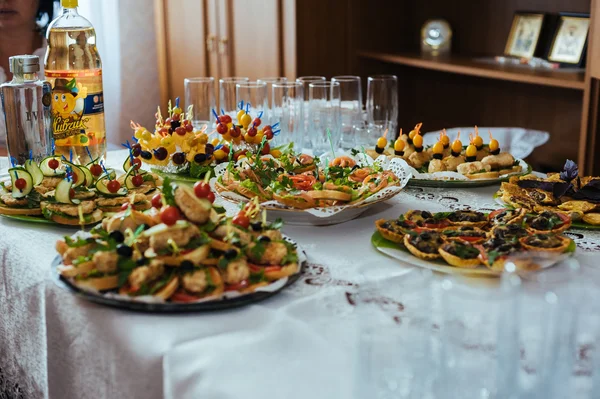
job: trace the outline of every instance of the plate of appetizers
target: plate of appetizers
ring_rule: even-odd
[[[250,155],[224,165],[218,165],[215,169],[216,177],[212,179],[211,183],[220,196],[229,201],[240,204],[255,199],[274,217],[283,218],[288,224],[309,225],[327,225],[339,223],[355,218],[370,207],[390,199],[399,193],[406,184],[409,177],[397,160],[382,160],[374,162],[365,154],[333,155],[331,161],[295,152],[291,144],[277,158],[270,155]]]
[[[399,159],[412,177],[407,184],[411,186],[464,188],[486,186],[496,184],[507,179],[511,176],[531,172],[531,167],[524,161],[513,157],[510,153],[501,151],[497,140],[492,137],[491,132],[489,144],[484,144],[476,126],[473,133],[469,134],[470,144],[464,147],[458,132],[455,140],[451,143],[444,129],[440,134],[438,142],[430,147],[424,147],[420,129],[422,124],[418,123],[407,135],[400,132],[400,136],[388,146],[388,142],[385,135],[379,138],[374,149],[366,150],[367,154],[374,159],[378,159],[382,157]]]
[[[561,173],[550,173],[546,175],[530,174],[510,178],[509,182],[503,182],[494,196],[498,203],[508,208],[526,208],[528,212],[540,215],[559,213],[568,215],[572,220],[572,228],[595,230],[600,230],[600,177],[586,176],[580,177],[577,165],[568,159]]]
[[[427,211],[411,210],[397,219],[389,220],[381,219],[375,222],[376,230],[371,239],[373,246],[379,251],[401,262],[442,272],[477,276],[497,276],[503,273],[506,263],[510,260],[520,271],[534,271],[555,265],[574,253],[576,247],[574,241],[560,234],[570,226],[570,219],[561,217],[562,222],[550,227],[539,225],[535,217],[529,217],[525,209],[499,210],[489,214],[473,211],[460,211],[431,213]]]
[[[231,157],[236,160],[241,154],[261,152],[277,156],[279,149],[271,148],[270,141],[281,132],[277,125],[264,125],[261,120],[262,112],[254,116],[249,111],[249,104],[240,101],[236,124],[229,114],[219,114],[214,110],[215,122],[213,126],[192,126],[193,107],[189,106],[184,112],[177,97],[174,108],[169,100],[167,113],[164,117],[159,106],[155,114],[156,122],[152,131],[132,121],[130,126],[134,131],[133,139],[140,148],[139,155],[144,164],[150,167],[152,172],[179,182],[192,184],[208,175],[214,175],[214,169],[217,165],[229,162]],[[264,138],[266,144],[260,146]]]
[[[141,212],[129,207],[107,218],[89,232],[80,232],[58,241],[56,247],[59,255],[52,264],[56,283],[88,300],[105,305],[138,311],[159,312],[178,312],[216,310],[241,306],[268,298],[296,281],[307,257],[293,240],[281,233],[281,220],[268,224],[264,211],[253,202],[248,204],[233,218],[226,216],[223,208],[213,205],[209,184],[201,182],[193,188],[166,180],[163,186],[164,205]]]
[[[86,165],[79,165],[58,156],[45,157],[40,163],[28,159],[24,165],[11,167],[6,175],[0,177],[0,216],[21,221],[72,226],[81,226],[99,223],[106,213],[119,211],[123,205],[131,203],[137,211],[151,208],[151,198],[158,193],[163,178],[140,169],[141,161],[130,153],[123,165],[124,173],[113,169],[106,169],[101,162],[93,161]]]

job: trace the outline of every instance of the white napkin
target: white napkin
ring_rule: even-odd
[[[320,336],[305,324],[280,312],[274,311],[270,322],[242,331],[237,331],[199,339],[176,346],[165,355],[163,363],[164,373],[164,399],[237,399],[241,398],[282,399],[318,399],[351,398],[353,364],[349,359],[353,355],[345,353],[342,347]]]
[[[543,145],[549,140],[549,133],[542,131],[513,127],[498,127],[494,128],[482,127],[478,127],[479,133],[482,137],[485,143],[489,142],[489,132],[490,130],[494,138],[498,140],[499,144],[501,150],[509,152],[516,158],[524,159],[532,153],[534,149]],[[474,127],[463,127],[459,128],[446,129],[447,134],[452,142],[456,137],[459,130],[461,133],[461,140],[464,146],[469,143],[469,133],[474,132]],[[424,133],[423,140],[425,146],[433,145],[437,142],[440,131]]]

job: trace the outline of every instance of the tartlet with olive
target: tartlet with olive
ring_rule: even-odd
[[[432,260],[440,258],[439,248],[445,243],[445,241],[442,235],[433,231],[423,231],[423,232],[412,234],[406,234],[404,237],[404,244],[411,254],[419,258],[426,260]]]
[[[416,226],[415,223],[405,219],[402,215],[399,219],[394,220],[390,220],[380,219],[375,222],[376,227],[380,234],[386,239],[393,242],[402,244],[404,240],[404,236]]]
[[[489,223],[494,226],[499,225],[516,224],[520,224],[524,219],[527,213],[525,209],[522,208],[518,209],[499,209],[490,213],[488,216]]]
[[[569,247],[571,241],[567,238],[559,235],[547,234],[536,234],[526,237],[522,237],[519,241],[522,247],[527,250],[534,251],[562,253]]]
[[[465,268],[475,268],[481,264],[480,257],[480,251],[471,244],[467,242],[458,240],[450,240],[443,244],[438,250],[443,259],[449,264],[456,267]]]
[[[456,225],[478,227],[482,227],[488,224],[488,220],[485,214],[481,212],[473,211],[455,211],[448,214],[447,219],[452,225]]]
[[[486,240],[488,236],[488,233],[482,229],[477,227],[467,226],[452,226],[448,229],[443,231],[442,234],[449,240],[457,240],[466,241],[473,244],[482,242]]]
[[[543,211],[542,213],[535,215],[529,213],[525,219],[525,227],[533,234],[558,234],[568,229],[571,225],[571,221],[570,217],[563,213],[548,211]]]

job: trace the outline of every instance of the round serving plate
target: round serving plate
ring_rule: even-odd
[[[442,260],[427,261],[413,256],[410,252],[400,245],[385,239],[378,231],[375,231],[371,238],[372,245],[380,252],[403,263],[413,266],[421,267],[443,273],[461,275],[475,277],[497,277],[501,275],[501,271],[492,270],[482,265],[472,269],[455,267],[449,265]],[[546,268],[557,264],[565,258],[573,255],[575,251],[575,244],[571,240],[571,244],[565,253],[561,256],[556,257],[552,262],[548,262],[544,267]]]
[[[52,261],[51,268],[52,279],[57,286],[76,295],[85,300],[102,305],[125,310],[150,313],[159,313],[166,314],[171,313],[206,312],[224,310],[242,307],[265,300],[279,293],[296,282],[299,278],[306,263],[307,258],[305,252],[297,246],[299,261],[299,270],[296,274],[276,281],[265,287],[260,287],[254,292],[241,295],[237,297],[187,303],[177,303],[141,300],[120,295],[113,295],[91,291],[81,289],[69,280],[60,275],[57,268],[62,263],[59,255]],[[268,289],[272,285],[277,285],[277,289]],[[293,243],[294,241],[286,237],[285,239]]]
[[[432,179],[425,179],[411,178],[408,182],[407,186],[417,187],[440,188],[474,188],[495,185],[508,181],[513,176],[520,176],[528,174],[532,172],[531,166],[523,161],[519,160],[525,167],[523,172],[514,173],[491,179],[454,180]]]
[[[198,181],[204,180],[188,176],[190,175],[185,175],[174,173],[165,172],[156,168],[150,168],[151,172],[156,174],[163,178],[168,178],[172,181],[182,183],[189,185],[193,185]]]
[[[37,216],[23,215],[10,215],[0,214],[0,216],[9,219],[16,220],[22,222],[42,224],[58,226],[70,228],[80,228],[80,226],[64,225],[59,224],[51,220],[47,219],[42,215]]]

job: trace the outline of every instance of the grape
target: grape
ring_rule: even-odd
[[[194,156],[194,161],[197,163],[201,163],[205,161],[206,161],[207,157],[206,154],[200,153],[199,153]]]
[[[182,152],[177,152],[173,154],[172,159],[173,163],[177,165],[180,165],[185,163],[186,159],[186,154]]]
[[[157,160],[161,161],[166,159],[168,155],[168,151],[164,147],[160,147],[155,150],[154,151],[154,155]]]

